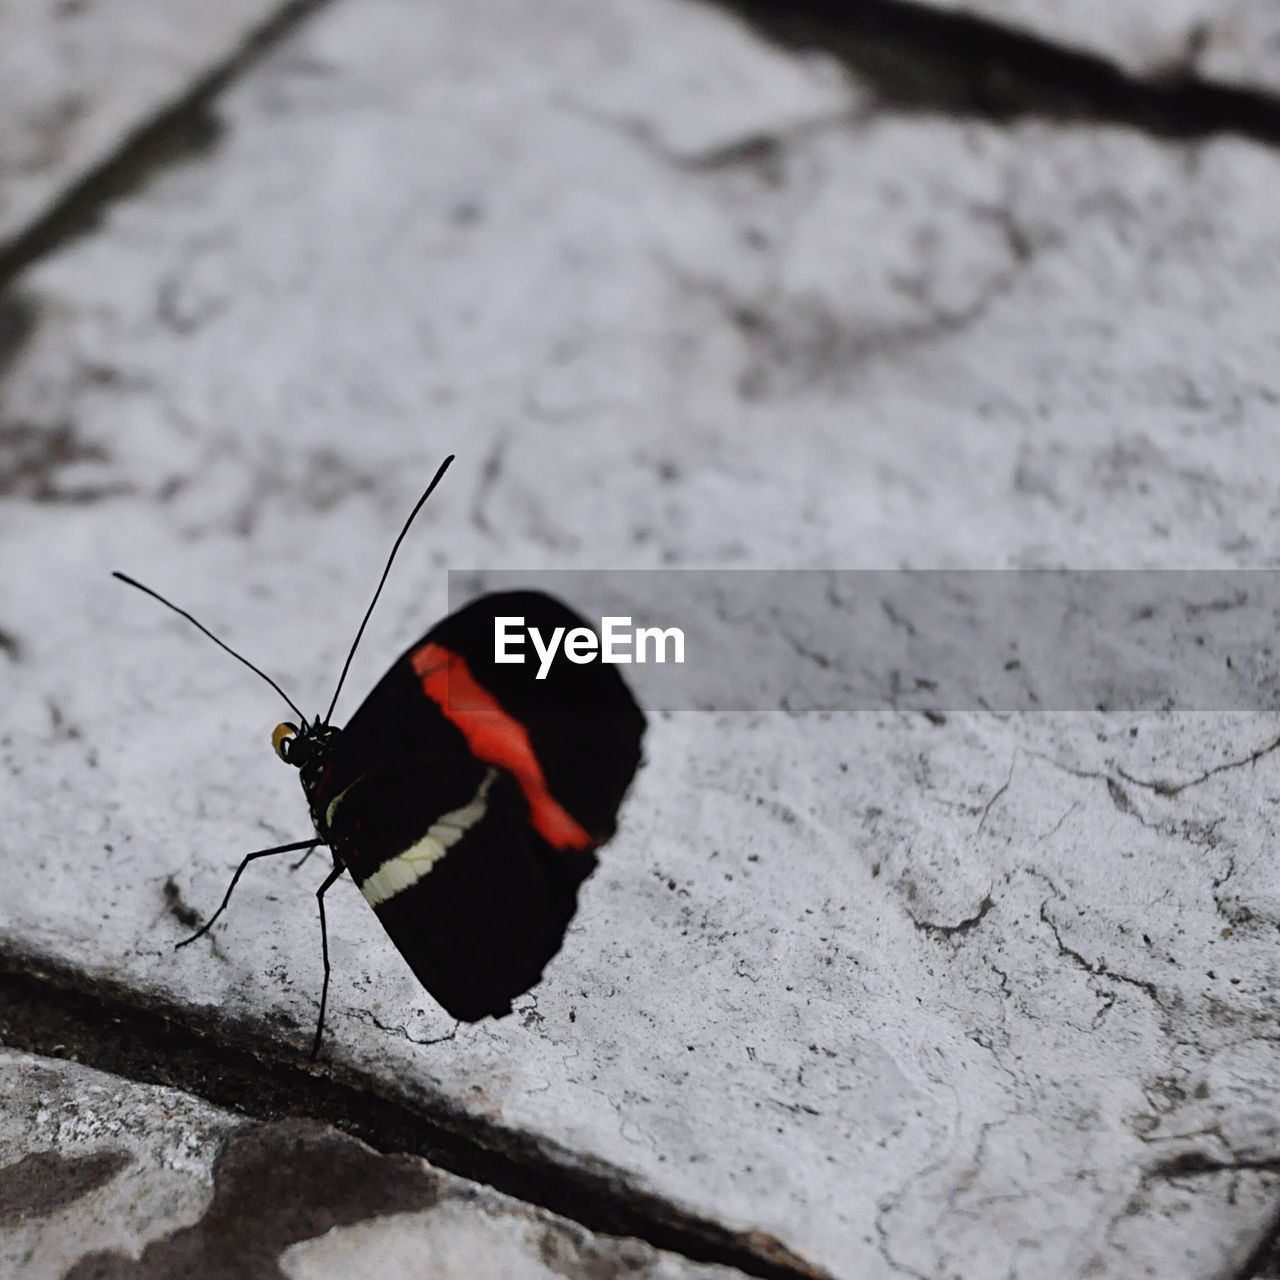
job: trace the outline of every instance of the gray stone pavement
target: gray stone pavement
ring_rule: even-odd
[[[460,459],[424,515],[358,655],[338,719],[444,608],[445,567],[1235,567],[1274,563],[1280,158],[1236,136],[1170,143],[1125,127],[896,113],[830,58],[775,48],[723,10],[669,0],[430,5],[342,0],[302,24],[213,99],[218,145],[108,206],[99,229],[43,257],[11,284],[0,399],[0,677],[4,682],[0,946],[9,969],[46,968],[205,1028],[281,1062],[303,1055],[320,985],[314,867],[255,866],[208,947],[171,952],[196,912],[209,913],[240,853],[307,833],[295,777],[268,753],[274,699],[231,661],[105,575],[119,566],[170,592],[320,710],[397,523],[444,452]],[[896,710],[888,683],[882,711],[669,712],[653,721],[643,770],[561,955],[511,1020],[457,1027],[422,993],[355,892],[329,896],[335,977],[323,1069],[571,1171],[604,1169],[613,1188],[715,1223],[786,1275],[1197,1279],[1239,1274],[1278,1210],[1276,727],[1273,717],[1165,712],[925,716]],[[341,1245],[294,1246],[323,1267],[382,1228],[345,1227]]]
[[[249,1121],[172,1089],[143,1085],[53,1059],[0,1051],[0,1085],[6,1102],[0,1116],[0,1268],[3,1274],[41,1280],[200,1276],[340,1280],[375,1274],[388,1280],[473,1280],[478,1274],[498,1280],[587,1280],[619,1274],[642,1280],[728,1280],[737,1272],[695,1264],[632,1241],[595,1236],[571,1223],[405,1156],[383,1155],[340,1131],[307,1120]]]

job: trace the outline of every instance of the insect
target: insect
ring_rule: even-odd
[[[539,983],[545,965],[557,953],[576,909],[578,888],[596,865],[596,851],[615,831],[619,807],[640,762],[645,718],[614,666],[557,662],[542,680],[534,664],[498,664],[494,652],[495,617],[522,616],[545,632],[585,624],[568,606],[540,592],[504,592],[482,596],[440,622],[397,659],[344,727],[332,724],[333,711],[361,638],[408,529],[454,458],[446,458],[400,530],[345,662],[326,714],[308,720],[277,682],[160,594],[121,572],[113,575],[176,611],[271,685],[299,718],[277,725],[270,737],[277,756],[298,770],[315,832],[306,838],[244,855],[216,912],[180,948],[205,935],[225,910],[244,870],[255,860],[296,851],[327,847],[334,864],[318,890],[324,975],[311,1057],[320,1051],[330,977],[324,894],[348,872],[425,989],[452,1017],[469,1022],[510,1013],[512,999]]]

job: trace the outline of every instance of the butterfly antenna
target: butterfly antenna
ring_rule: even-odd
[[[154,590],[123,573],[114,570],[112,576],[154,598],[190,622],[223,649],[263,679],[277,692],[299,717],[300,722],[306,723],[304,714],[276,681],[220,639],[188,612],[180,608]]]
[[[356,650],[385,583],[398,550],[412,523],[454,459],[455,454],[447,456],[411,512],[392,548],[376,590],[360,625],[345,662],[323,723],[328,725]]]

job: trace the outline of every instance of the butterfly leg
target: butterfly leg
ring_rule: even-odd
[[[318,846],[318,842],[312,844],[303,855],[300,859],[290,865],[290,871],[295,871],[301,868],[306,862]]]
[[[221,904],[209,920],[192,935],[175,944],[175,949],[179,949],[206,934],[226,908],[232,893],[241,875],[250,862],[259,858],[316,846],[320,842],[316,840],[295,842],[251,853],[245,856],[235,872]]]
[[[310,1055],[313,1060],[317,1057],[322,1037],[330,978],[330,968],[324,900],[324,895],[346,869],[339,863],[333,869],[317,891],[322,940],[322,952],[324,973],[318,1021]]]

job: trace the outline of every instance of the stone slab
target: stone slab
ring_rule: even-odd
[[[310,1120],[248,1121],[173,1089],[144,1085],[63,1061],[0,1050],[0,1269],[24,1280],[166,1280],[178,1276],[234,1276],[241,1280],[286,1276],[290,1280],[342,1280],[374,1274],[392,1280],[584,1280],[607,1275],[630,1275],[640,1280],[731,1280],[742,1273],[693,1263],[635,1241],[594,1235],[571,1222],[440,1170],[413,1156],[380,1154],[347,1134]]]
[[[173,0],[156,3],[143,0],[8,0],[0,14],[0,253],[79,181],[114,154],[132,136],[209,74],[232,58],[252,34],[290,6],[279,0],[230,0],[212,5],[192,5]]]
[[[205,953],[171,953],[192,912],[211,909],[241,851],[306,834],[297,780],[268,753],[275,698],[193,633],[105,577],[119,566],[170,592],[320,710],[399,520],[446,451],[460,460],[424,514],[356,660],[338,719],[444,607],[444,567],[1224,565],[1273,561],[1280,249],[1274,231],[1275,155],[1235,140],[1171,147],[1122,130],[978,125],[878,112],[827,64],[770,49],[721,12],[678,3],[485,3],[466,10],[373,0],[334,7],[219,100],[222,146],[115,209],[105,229],[22,279],[32,336],[11,353],[2,398],[3,859],[20,871],[0,905],[0,944],[192,1009],[252,1020],[304,1051],[318,995],[317,868],[255,867]],[[1280,875],[1270,854],[1278,781],[1270,718],[1081,713],[1011,718],[898,712],[887,672],[884,710],[657,717],[640,778],[563,951],[511,1020],[457,1027],[418,989],[356,893],[330,895],[334,960],[329,1059],[428,1105],[443,1098],[563,1162],[600,1169],[840,1277],[1214,1277],[1245,1256],[1275,1209],[1276,995]]]

